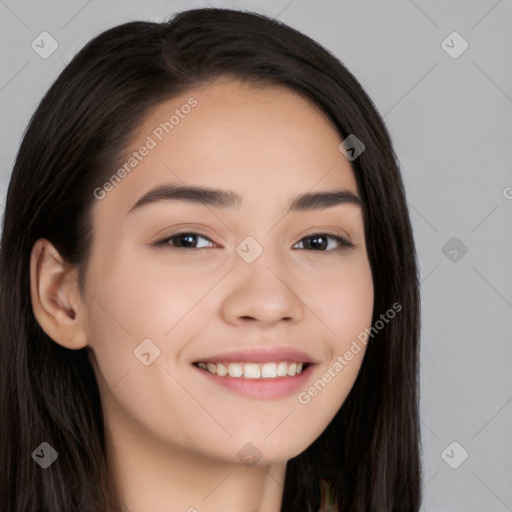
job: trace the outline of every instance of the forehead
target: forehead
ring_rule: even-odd
[[[117,202],[117,210],[127,212],[144,192],[161,184],[200,185],[235,190],[244,202],[270,206],[269,198],[274,197],[276,202],[283,203],[289,198],[310,190],[342,187],[353,192],[357,190],[350,162],[338,149],[341,138],[335,127],[321,109],[306,98],[283,86],[275,85],[253,85],[230,78],[224,78],[189,90],[154,107],[135,131],[131,142],[119,162],[127,171],[99,207]]]

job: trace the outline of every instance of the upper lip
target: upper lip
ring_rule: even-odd
[[[249,349],[225,353],[195,361],[197,362],[208,363],[237,362],[254,362],[258,363],[287,361],[309,363],[313,364],[317,362],[304,351],[292,347],[276,348],[263,348],[259,348]]]

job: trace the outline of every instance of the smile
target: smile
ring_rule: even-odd
[[[301,373],[308,365],[308,363],[296,362],[284,362],[269,362],[261,364],[250,362],[228,363],[230,362],[220,363],[204,363],[202,362],[196,363],[198,367],[220,377],[230,376],[229,377],[253,379],[269,379],[288,376],[292,377]]]

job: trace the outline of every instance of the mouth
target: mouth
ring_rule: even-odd
[[[312,363],[301,361],[281,361],[260,363],[254,362],[226,362],[211,363],[213,362],[196,362],[192,364],[203,371],[217,376],[226,378],[231,377],[237,379],[272,380],[299,375],[312,365]]]
[[[246,347],[242,350],[232,351],[202,357],[191,364],[200,379],[205,379],[206,389],[216,394],[222,389],[234,397],[242,397],[259,400],[278,399],[290,400],[301,389],[305,388],[312,379],[315,368],[319,362],[314,356],[294,346]]]

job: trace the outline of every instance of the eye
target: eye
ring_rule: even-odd
[[[163,246],[168,245],[172,247],[187,249],[198,249],[207,248],[204,245],[199,247],[195,246],[195,242],[199,238],[209,241],[213,243],[208,237],[192,232],[183,232],[177,233],[163,239],[157,241],[152,244],[158,246]],[[172,244],[169,242],[174,241]]]
[[[332,246],[327,240],[332,240],[339,246],[338,249],[349,248],[356,247],[350,241],[343,237],[332,233],[316,233],[301,239],[298,243],[304,246],[300,249],[311,250],[318,252],[328,252],[338,248]],[[210,238],[195,232],[181,232],[157,241],[151,244],[158,247],[165,246],[180,249],[200,249],[207,248],[208,244],[201,246],[195,245],[198,239],[206,240],[213,244],[213,242]],[[308,241],[305,245],[303,242]]]
[[[333,233],[315,233],[303,238],[299,243],[299,244],[309,240],[309,242],[305,244],[305,250],[311,250],[311,246],[315,252],[328,252],[332,250],[347,248],[351,248],[356,247],[349,240],[341,236],[337,235]],[[334,240],[340,247],[333,249],[331,243],[331,249],[325,250],[329,245],[329,243],[324,242],[329,239]]]

